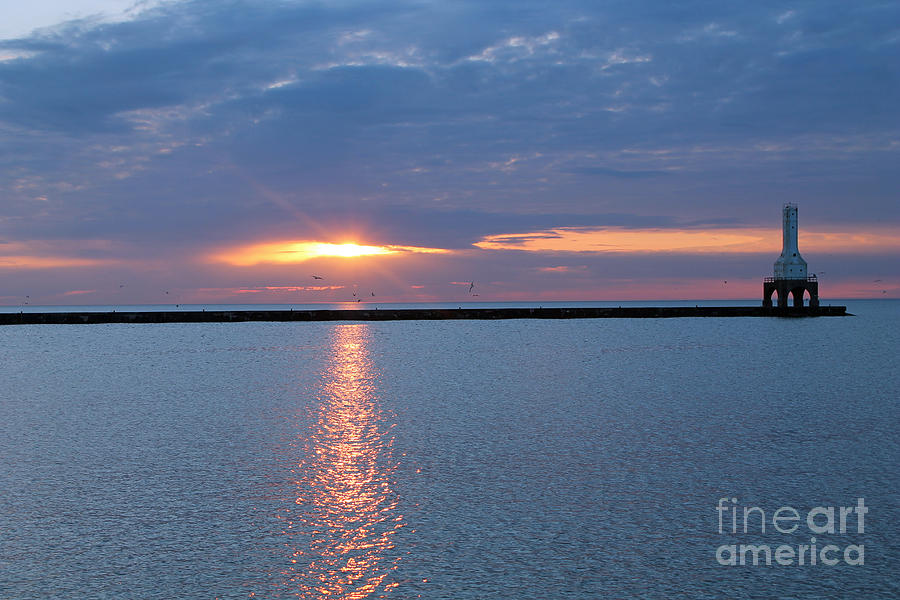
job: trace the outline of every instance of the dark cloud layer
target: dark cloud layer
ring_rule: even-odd
[[[166,3],[124,23],[71,22],[24,39],[0,41],[0,237],[22,240],[95,238],[132,241],[136,252],[154,255],[167,245],[187,249],[230,240],[322,236],[339,228],[363,230],[378,242],[463,248],[487,234],[581,225],[663,226],[716,223],[776,226],[781,202],[798,201],[806,223],[897,223],[900,76],[895,66],[900,62],[900,6],[891,2],[594,2],[285,2],[199,0]]]

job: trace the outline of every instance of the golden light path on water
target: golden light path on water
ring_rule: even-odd
[[[398,566],[399,558],[390,552],[394,547],[393,536],[405,523],[399,511],[397,495],[393,488],[396,465],[392,456],[391,415],[380,406],[377,394],[378,375],[369,355],[371,330],[364,323],[334,326],[328,363],[322,374],[320,394],[310,430],[297,432],[304,456],[294,469],[297,496],[292,509],[284,513],[284,532],[291,566],[284,572],[283,593],[300,598],[358,599],[379,597],[397,585],[388,577]]]

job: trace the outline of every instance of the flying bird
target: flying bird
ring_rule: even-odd
[[[473,293],[472,292],[474,288],[474,282],[471,282],[468,291],[469,293]]]
[[[323,280],[324,278],[324,277],[316,275],[312,275],[312,278],[318,280]]]

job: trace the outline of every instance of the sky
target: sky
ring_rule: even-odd
[[[661,299],[757,299],[781,249],[782,204],[798,204],[801,253],[818,276],[821,298],[900,298],[900,4],[892,1],[731,2],[688,0],[676,3],[637,0],[395,1],[194,0],[129,2],[118,0],[0,2],[0,304],[301,303],[347,301],[569,301]]]

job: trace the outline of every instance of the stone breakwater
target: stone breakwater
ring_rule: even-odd
[[[824,306],[816,308],[766,308],[759,306],[737,307],[698,307],[618,307],[478,308],[367,309],[353,310],[238,310],[188,311],[32,312],[0,313],[0,325],[33,324],[167,323],[247,322],[252,321],[373,321],[406,320],[452,320],[608,318],[673,318],[696,317],[794,317],[851,316],[844,306]]]

